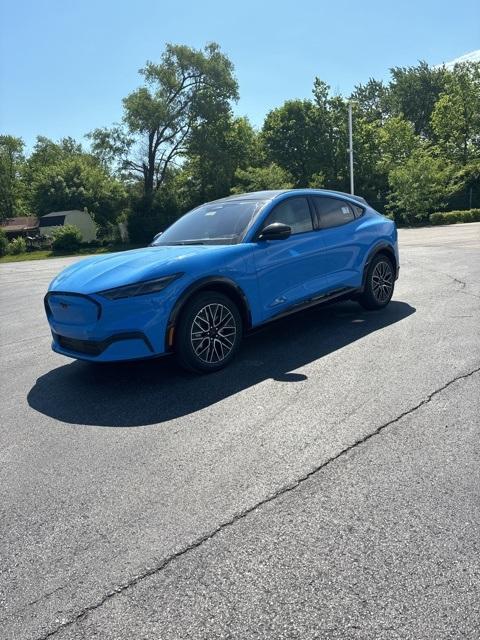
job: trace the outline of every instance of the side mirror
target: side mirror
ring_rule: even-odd
[[[258,239],[263,241],[270,240],[283,240],[288,238],[291,234],[291,227],[282,223],[276,222],[270,224],[263,229],[258,238]]]

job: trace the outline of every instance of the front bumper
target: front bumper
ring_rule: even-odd
[[[94,294],[86,295],[75,293],[50,291],[45,298],[45,307],[53,338],[52,349],[56,352],[72,358],[101,362],[106,362],[141,359],[163,355],[167,351],[165,341],[166,332],[171,303],[163,297],[156,294],[111,301]]]
[[[52,349],[59,353],[80,359],[100,361],[126,360],[153,357],[159,354],[156,354],[147,336],[141,332],[132,332],[117,334],[103,340],[84,340],[72,338],[57,334],[52,331]]]

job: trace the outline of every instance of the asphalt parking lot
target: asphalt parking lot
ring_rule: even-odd
[[[97,367],[52,354],[42,299],[50,279],[73,258],[0,265],[1,371],[0,508],[0,638],[22,640],[100,638],[112,639],[259,638],[286,639],[479,638],[480,629],[480,223],[400,232],[401,272],[392,303],[384,312],[367,312],[351,301],[313,309],[256,332],[245,341],[240,357],[228,370],[201,378],[182,372],[171,359]]]

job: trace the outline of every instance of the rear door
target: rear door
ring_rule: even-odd
[[[361,218],[363,209],[344,200],[328,196],[310,196],[317,218],[318,232],[321,237],[324,255],[328,268],[332,290],[345,287],[358,287],[361,283],[361,275],[362,252],[359,227],[363,224]]]
[[[263,320],[274,316],[303,301],[328,290],[328,271],[320,233],[314,230],[313,215],[307,198],[303,196],[293,196],[278,203],[264,221],[262,228],[274,222],[279,222],[289,225],[292,229],[292,235],[285,240],[257,241],[254,256],[260,294],[262,302]]]

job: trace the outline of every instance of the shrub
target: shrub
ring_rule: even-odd
[[[95,249],[104,246],[106,246],[104,240],[95,239],[88,242],[82,243],[83,248],[90,248]]]
[[[25,253],[27,248],[25,239],[22,237],[17,237],[12,240],[9,244],[8,248],[8,252],[13,255],[17,255],[20,254]]]
[[[472,222],[480,222],[480,209],[468,209],[470,210],[465,210],[445,212],[438,212],[430,214],[430,220],[431,224],[436,225]]]
[[[8,248],[8,241],[5,233],[1,228],[0,230],[0,257],[1,257],[7,254]]]
[[[54,252],[75,252],[81,247],[82,237],[80,230],[74,225],[65,225],[55,229],[53,232],[53,239],[52,248]]]

